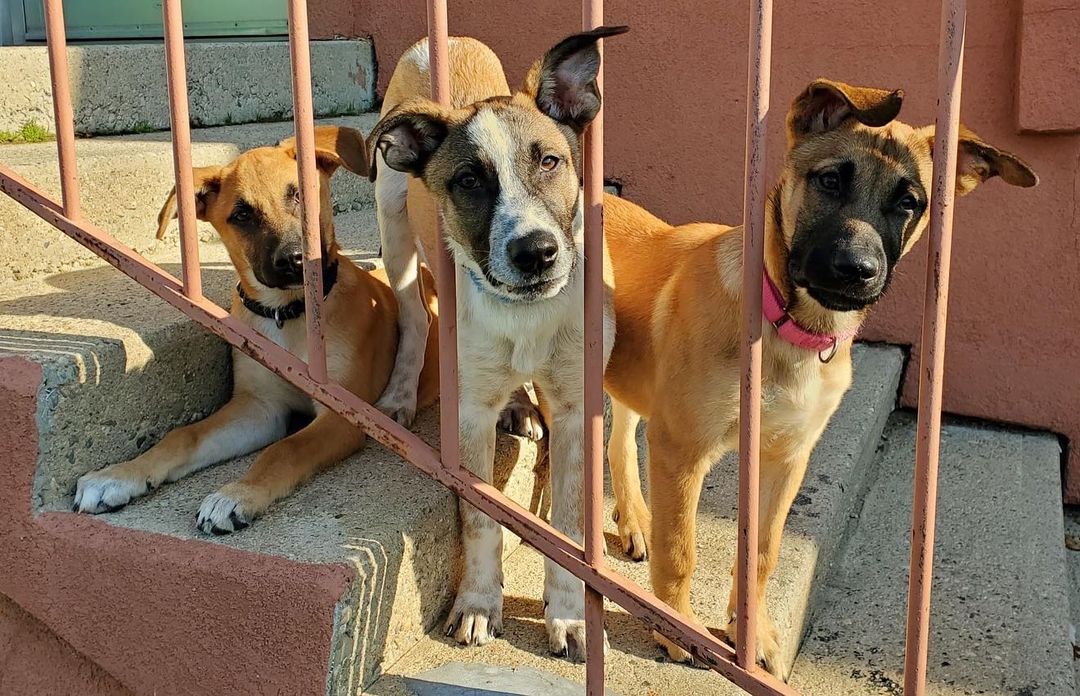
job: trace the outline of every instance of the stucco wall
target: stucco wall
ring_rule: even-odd
[[[1080,195],[1080,83],[1076,50],[1080,47],[1080,1],[987,0],[970,4],[962,120],[991,143],[1016,152],[1032,164],[1043,180],[1039,188],[1020,191],[995,180],[961,201],[957,213],[946,381],[946,408],[950,412],[1050,429],[1080,443],[1080,340],[1078,202]],[[687,0],[648,3],[608,0],[608,22],[629,24],[632,33],[607,42],[607,175],[622,181],[624,194],[674,223],[699,219],[738,222],[741,207],[748,3],[703,3]],[[937,0],[911,0],[900,4],[858,0],[842,4],[814,1],[776,3],[774,32],[773,121],[769,158],[774,170],[782,155],[782,119],[788,103],[811,78],[825,75],[858,84],[904,88],[908,96],[900,118],[919,125],[933,120],[939,14]],[[570,1],[455,0],[449,3],[451,33],[477,36],[498,51],[512,84],[519,82],[528,64],[553,42],[580,25],[579,3]],[[426,31],[424,2],[339,2],[311,0],[313,32],[318,36],[374,36],[382,90],[400,53]],[[862,337],[902,344],[918,344],[926,246],[921,246],[902,264],[891,292],[874,313]],[[1071,446],[1070,498],[1080,503],[1080,458]],[[909,369],[903,398],[911,406],[917,397],[916,369]]]

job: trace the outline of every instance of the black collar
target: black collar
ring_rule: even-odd
[[[261,317],[275,320],[278,328],[282,328],[285,322],[302,316],[305,312],[305,300],[301,298],[282,306],[272,307],[263,304],[247,296],[244,291],[241,283],[237,283],[237,292],[244,307],[253,313]],[[323,297],[328,296],[335,284],[337,279],[338,264],[336,260],[323,269]]]

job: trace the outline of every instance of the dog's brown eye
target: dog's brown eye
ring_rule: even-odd
[[[907,212],[913,212],[917,210],[919,205],[918,200],[913,194],[907,194],[900,199],[897,204],[900,209]]]
[[[251,211],[246,208],[239,208],[234,210],[230,217],[230,221],[234,224],[245,224],[251,221],[252,217]]]
[[[479,187],[479,180],[474,174],[467,173],[458,177],[456,181],[457,186],[465,190],[473,190]]]
[[[557,156],[551,155],[546,155],[541,161],[540,165],[542,170],[546,172],[549,172],[555,169],[560,164],[560,160]]]
[[[829,192],[838,192],[840,189],[840,177],[837,172],[829,170],[830,171],[821,172],[818,176],[818,182],[822,189]]]

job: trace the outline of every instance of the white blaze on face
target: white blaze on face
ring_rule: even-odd
[[[492,216],[489,243],[489,267],[495,277],[515,285],[521,276],[511,263],[507,251],[507,243],[540,230],[550,231],[559,241],[561,258],[566,256],[564,234],[553,217],[541,201],[529,193],[522,179],[526,172],[520,171],[521,163],[531,161],[531,157],[519,157],[519,151],[530,144],[520,142],[511,126],[491,109],[482,109],[471,119],[466,128],[469,140],[476,145],[482,159],[493,167],[498,180],[499,191]]]

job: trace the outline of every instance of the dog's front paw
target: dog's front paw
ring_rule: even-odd
[[[527,388],[523,386],[515,392],[510,401],[500,414],[497,426],[503,431],[510,434],[536,441],[541,440],[545,434],[542,416],[538,406],[532,400]]]
[[[411,427],[415,419],[416,411],[416,393],[389,387],[387,389],[375,404],[378,409],[404,427]]]
[[[242,530],[250,525],[252,521],[264,511],[267,505],[256,489],[241,483],[230,483],[205,498],[199,509],[196,524],[198,529],[206,534],[223,535]]]
[[[756,646],[756,659],[768,672],[782,681],[787,682],[790,672],[783,658],[778,632],[766,610],[758,612]],[[737,622],[735,618],[731,618],[728,624],[723,630],[728,642],[734,645],[737,633]]]
[[[473,646],[484,646],[502,633],[502,597],[501,588],[497,588],[493,591],[477,591],[460,589],[446,624],[446,636],[452,636],[458,644]]]
[[[94,514],[118,510],[134,499],[144,495],[152,488],[145,475],[136,475],[124,471],[121,464],[83,475],[78,481],[72,511]]]
[[[667,638],[657,631],[653,631],[654,640],[665,652],[669,660],[673,662],[687,664],[694,667],[704,666],[696,662],[692,654]],[[703,631],[708,632],[705,626],[699,622],[694,614],[689,611],[682,611],[683,617],[690,623],[695,625]]]
[[[584,618],[584,597],[580,589],[576,592],[560,590],[548,593],[545,602],[545,621],[548,635],[549,649],[552,655],[561,656],[575,662],[585,661],[586,655],[586,624]],[[608,639],[605,631],[603,645],[605,655],[608,649]]]
[[[616,522],[623,549],[627,556],[636,563],[648,559],[647,540],[651,524],[651,515],[647,509],[637,510],[630,509],[624,513],[616,506],[611,518]]]

